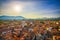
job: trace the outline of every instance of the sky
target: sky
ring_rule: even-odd
[[[45,17],[49,18],[54,17],[52,18],[60,17],[60,1],[58,0],[0,0],[0,16],[4,16],[2,15],[9,16],[22,16],[26,18],[41,18]]]

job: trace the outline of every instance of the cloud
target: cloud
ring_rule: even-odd
[[[32,9],[32,7],[33,7],[35,3],[33,2],[25,2],[15,1],[13,2],[12,0],[11,2],[7,3],[9,2],[2,4],[1,11],[2,14],[0,15],[5,15],[3,14],[7,15],[11,15],[15,14],[13,15],[18,14],[16,15],[23,14],[21,12],[25,12],[24,11],[29,9],[29,8]],[[20,12],[18,13],[15,12],[12,7],[15,5],[20,5],[21,6],[23,10]],[[28,8],[26,8],[27,6]]]
[[[40,15],[44,17],[59,17],[60,13],[58,13],[59,9],[51,10],[53,9],[42,9],[44,10],[40,10],[38,13],[38,15]]]

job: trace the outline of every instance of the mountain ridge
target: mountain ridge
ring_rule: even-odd
[[[26,18],[22,16],[7,16],[3,15],[5,16],[0,16],[0,20],[17,20],[28,19],[28,18]],[[34,18],[36,19],[40,20],[38,19],[48,20],[46,19],[53,20],[60,20],[60,17],[54,18],[50,18],[45,17],[41,18]],[[29,20],[30,19],[32,18],[29,18]]]
[[[24,17],[20,16],[0,16],[0,19],[5,20],[14,20],[15,18],[15,20],[26,19]]]

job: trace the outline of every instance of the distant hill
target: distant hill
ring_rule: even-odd
[[[0,16],[0,20],[23,20],[21,19],[30,20],[60,20],[60,17],[54,18],[45,18],[47,17],[42,18],[38,18],[32,19],[28,19],[22,16]]]
[[[54,18],[48,18],[45,17],[41,18],[29,19],[27,20],[60,20],[60,17]]]
[[[17,20],[26,19],[24,17],[20,16],[0,16],[0,20]]]
[[[38,18],[36,19],[45,20],[60,20],[60,17],[54,18],[49,18],[43,17],[45,18]]]

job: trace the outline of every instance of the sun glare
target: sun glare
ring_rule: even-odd
[[[21,12],[22,11],[22,7],[19,5],[15,5],[13,8],[15,12]]]

